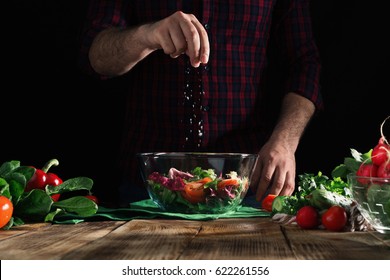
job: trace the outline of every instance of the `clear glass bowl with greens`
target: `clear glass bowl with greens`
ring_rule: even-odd
[[[137,155],[142,176],[146,187],[150,197],[162,210],[171,212],[180,213],[197,214],[195,213],[210,214],[223,213],[236,210],[241,204],[248,190],[251,178],[257,157],[255,154],[225,153],[183,153],[171,152],[169,153],[141,153]]]
[[[354,174],[347,174],[348,184],[351,189],[352,198],[357,202],[358,208],[362,214],[378,232],[385,233],[390,233],[390,178],[368,177],[358,176]]]

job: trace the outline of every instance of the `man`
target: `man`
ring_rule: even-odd
[[[317,48],[312,34],[308,0],[214,1],[160,1],[92,0],[83,40],[84,63],[90,72],[104,79],[123,75],[128,81],[128,97],[121,156],[121,166],[124,173],[124,184],[121,188],[121,198],[124,203],[140,198],[136,194],[143,190],[135,157],[137,152],[198,151],[258,153],[259,157],[251,186],[259,201],[266,192],[282,195],[291,195],[295,186],[295,153],[302,135],[311,118],[322,106],[319,88],[320,63]],[[269,111],[267,100],[267,74],[269,52],[274,54],[286,74],[283,87],[283,97],[280,108],[275,108],[280,114],[275,124],[265,113]]]

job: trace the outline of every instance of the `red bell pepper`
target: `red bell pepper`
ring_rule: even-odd
[[[28,182],[26,187],[25,190],[27,192],[32,190],[33,189],[40,189],[44,190],[47,184],[48,185],[53,186],[57,186],[61,184],[63,182],[61,178],[56,175],[56,174],[47,172],[48,171],[52,165],[56,166],[60,163],[55,159],[51,159],[53,160],[48,161],[42,169],[36,169],[33,175]],[[59,197],[55,198],[58,200]],[[36,167],[31,166],[34,168]]]

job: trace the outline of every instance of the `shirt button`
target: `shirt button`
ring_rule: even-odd
[[[210,27],[208,23],[205,23],[204,26],[204,27],[207,31]]]
[[[202,109],[204,112],[208,112],[210,110],[210,106],[206,105],[205,106],[204,105]]]

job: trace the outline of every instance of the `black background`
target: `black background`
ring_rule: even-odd
[[[0,144],[0,162],[19,159],[22,164],[40,167],[51,158],[57,158],[61,164],[51,170],[64,178],[88,176],[95,180],[95,194],[109,196],[116,175],[113,167],[118,150],[123,116],[122,104],[123,100],[122,84],[120,79],[103,82],[92,80],[81,73],[78,68],[79,35],[87,9],[88,0],[33,0],[14,0],[12,6],[2,9],[2,76]],[[389,97],[389,45],[386,35],[390,26],[384,5],[386,1],[312,0],[313,27],[321,54],[323,69],[321,81],[325,104],[325,111],[313,119],[304,136],[297,152],[297,173],[323,171],[326,175],[348,155],[351,147],[365,153],[378,142],[380,123],[390,114]],[[388,123],[385,132],[388,136],[389,123]]]

